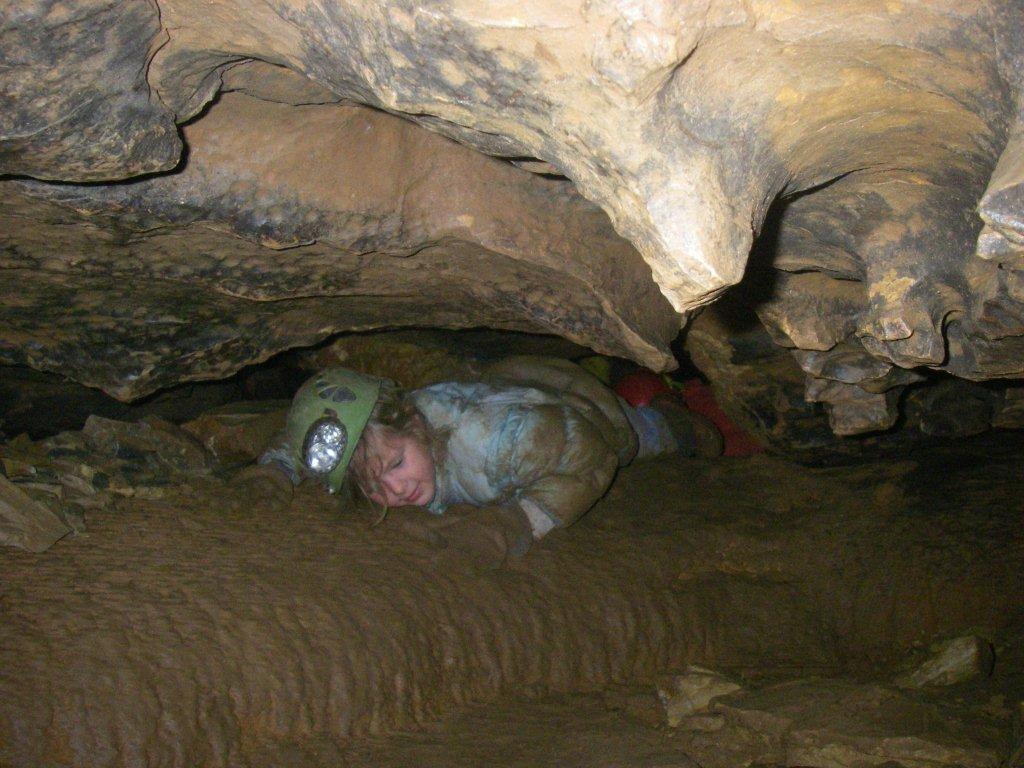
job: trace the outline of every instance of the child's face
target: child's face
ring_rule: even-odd
[[[376,503],[392,507],[403,506],[424,506],[430,503],[435,493],[434,466],[430,453],[420,442],[406,435],[383,435],[368,446],[377,455],[368,457],[368,463],[375,473],[379,490],[369,497]]]

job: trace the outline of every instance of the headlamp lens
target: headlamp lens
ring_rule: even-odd
[[[315,474],[327,474],[337,467],[345,451],[347,444],[347,431],[344,425],[335,419],[331,418],[323,418],[314,423],[307,432],[304,449],[305,462],[309,470]]]

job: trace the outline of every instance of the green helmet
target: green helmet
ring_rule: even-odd
[[[341,487],[356,445],[365,427],[380,392],[382,381],[378,378],[340,367],[324,369],[304,383],[294,397],[287,419],[286,431],[288,444],[298,453],[298,460],[308,473],[325,479],[332,494]]]

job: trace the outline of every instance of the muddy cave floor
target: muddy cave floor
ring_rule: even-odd
[[[316,488],[302,486],[286,513],[234,498],[218,474],[173,475],[148,489],[143,485],[85,510],[86,530],[37,555],[5,548],[0,557],[0,765],[506,766],[999,765],[1015,749],[1024,685],[1024,531],[1024,454],[1019,440],[995,433],[982,440],[834,467],[805,467],[768,456],[707,461],[672,458],[629,467],[588,517],[501,569],[481,571],[387,524],[375,527]],[[995,669],[956,686],[898,689],[891,680],[927,658],[930,643],[967,634],[983,637],[995,648]],[[655,684],[697,663],[743,686],[671,728],[660,721]]]

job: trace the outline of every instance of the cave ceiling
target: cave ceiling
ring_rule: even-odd
[[[214,0],[26,0],[0,10],[0,291],[0,360],[55,372],[129,400],[182,381],[222,377],[287,348],[315,343],[340,331],[402,326],[490,327],[549,333],[664,371],[674,365],[669,345],[693,315],[738,285],[773,341],[803,372],[807,398],[826,403],[838,434],[882,429],[895,421],[897,392],[934,370],[973,382],[1024,377],[1024,7],[1016,0],[907,2],[899,0],[691,0],[350,2]]]

